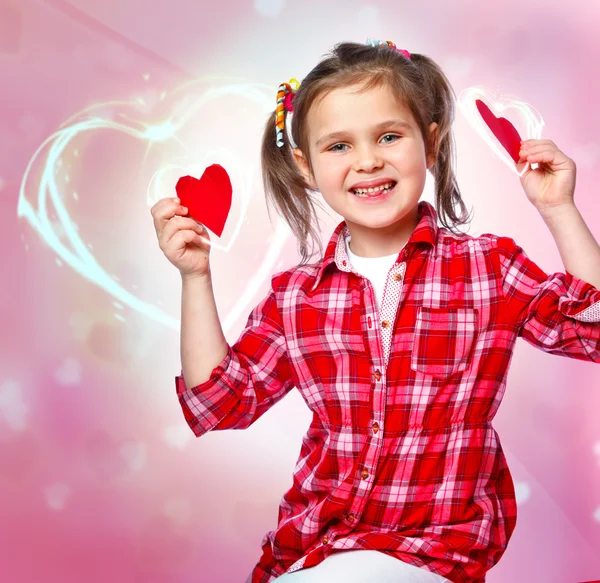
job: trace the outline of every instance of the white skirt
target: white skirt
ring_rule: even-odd
[[[382,552],[374,550],[360,550],[336,552],[328,556],[324,561],[312,567],[301,569],[292,573],[286,573],[276,578],[277,583],[337,583],[342,581],[346,583],[451,583],[449,580],[424,568],[414,566]]]

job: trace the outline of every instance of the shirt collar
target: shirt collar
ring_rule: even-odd
[[[342,221],[335,229],[327,245],[321,264],[317,273],[312,287],[311,292],[315,290],[321,281],[323,276],[324,272],[330,264],[334,263],[339,270],[348,272],[351,271],[350,262],[347,255],[345,245],[345,238],[350,234],[345,221]],[[437,215],[435,208],[428,201],[419,201],[418,208],[419,221],[409,239],[406,245],[407,251],[413,246],[420,242],[435,246],[438,234]]]

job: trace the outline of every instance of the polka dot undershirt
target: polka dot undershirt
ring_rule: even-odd
[[[374,289],[379,318],[384,356],[384,367],[387,367],[391,344],[393,324],[395,319],[402,287],[406,263],[395,264],[401,249],[391,255],[381,257],[367,258],[355,255],[350,248],[351,235],[345,234],[345,250],[353,271],[369,279]]]

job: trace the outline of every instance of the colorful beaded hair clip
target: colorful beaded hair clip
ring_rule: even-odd
[[[385,46],[398,52],[404,55],[407,59],[411,60],[411,55],[409,51],[405,49],[401,49],[397,48],[395,44],[391,41],[385,41],[369,38],[367,38],[366,44],[372,46]]]
[[[286,111],[293,114],[293,99],[300,85],[296,78],[292,78],[289,82],[280,84],[277,94],[276,119],[276,143],[278,147],[284,146],[283,137],[285,126]],[[411,55],[409,51],[405,49],[398,49],[392,41],[384,41],[368,38],[366,44],[370,46],[386,46],[404,55],[407,59],[411,60]],[[288,127],[287,134],[292,148],[296,147]]]
[[[284,145],[283,138],[283,133],[285,126],[285,111],[293,112],[293,98],[300,85],[297,79],[293,78],[287,83],[283,83],[279,86],[277,94],[276,119],[276,142],[278,147],[282,147]],[[287,136],[291,138],[290,132]]]

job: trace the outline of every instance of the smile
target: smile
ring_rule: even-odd
[[[383,198],[383,196],[388,194],[393,191],[398,182],[393,181],[375,188],[365,189],[350,189],[351,193],[358,198],[365,199],[375,199],[379,200]]]

